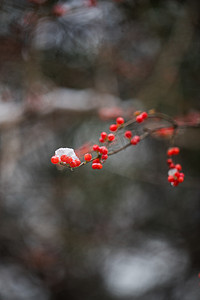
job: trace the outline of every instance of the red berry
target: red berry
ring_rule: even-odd
[[[98,163],[93,163],[92,166],[93,169],[97,169],[97,167]]]
[[[74,161],[76,165],[76,167],[80,166],[81,162],[79,159],[78,159],[74,160]]]
[[[70,167],[74,167],[72,168],[76,167],[76,165],[75,161],[71,161],[73,162],[70,162]]]
[[[167,155],[170,156],[179,154],[180,150],[178,147],[172,147],[174,148],[169,148],[167,152]]]
[[[102,157],[103,160],[107,160],[108,159],[108,155],[107,154],[103,154]]]
[[[170,169],[174,169],[175,167],[175,166],[172,162],[169,166]]]
[[[116,124],[112,124],[111,126],[110,124],[110,131],[116,131],[117,129],[117,125]]]
[[[122,117],[118,117],[116,120],[116,123],[120,125],[123,124],[124,124],[124,119]]]
[[[169,148],[171,149],[168,149],[167,154],[169,156],[173,155],[173,148]]]
[[[136,119],[137,122],[140,123],[143,121],[143,118],[141,114],[137,116]]]
[[[115,139],[115,135],[111,133],[109,134],[108,135],[108,139],[109,141],[113,141]]]
[[[100,136],[99,141],[100,143],[104,143],[106,141],[101,137]]]
[[[126,131],[124,134],[125,137],[129,139],[130,138],[132,137],[132,132],[130,131]]]
[[[174,147],[173,149],[173,153],[174,155],[178,155],[180,153],[180,149],[178,147]]]
[[[59,163],[59,157],[57,156],[53,156],[51,157],[51,161],[54,165],[55,164]]]
[[[95,144],[93,146],[93,150],[95,151],[99,151],[99,145]]]
[[[182,167],[180,164],[176,164],[175,167],[178,171],[181,171]]]
[[[183,174],[185,173],[181,173],[180,172],[179,177],[183,177],[183,179],[185,175]]]
[[[147,118],[148,116],[149,115],[145,112],[144,111],[141,115],[143,119],[143,120]]]
[[[103,165],[101,163],[97,163],[97,169],[102,169]]]
[[[99,150],[100,152],[100,153],[104,154],[104,155],[108,153],[108,149],[104,146],[102,146],[102,148],[101,146]]]
[[[180,181],[176,180],[173,182],[173,186],[178,186],[179,182]]]
[[[182,183],[184,181],[184,177],[183,176],[179,176],[178,181],[180,183]]]
[[[167,159],[167,163],[169,166],[172,162],[173,163],[172,159],[170,158],[171,159]]]
[[[72,157],[68,156],[65,158],[65,162],[69,164],[73,161]]]
[[[105,132],[101,132],[101,137],[102,139],[106,139],[107,135],[107,133]]]
[[[66,162],[66,158],[69,156],[66,155],[62,155],[60,158],[62,162]]]
[[[179,178],[180,174],[179,172],[175,172],[174,175],[175,177]]]
[[[94,159],[92,163],[99,163],[100,161],[100,159],[98,158],[96,159]]]
[[[171,175],[168,176],[168,181],[170,182],[174,182],[175,180],[173,176]]]
[[[85,161],[90,161],[92,159],[92,155],[90,153],[86,153],[84,156]]]
[[[137,136],[134,136],[131,140],[131,144],[133,145],[137,145],[140,140],[140,137],[136,135]]]

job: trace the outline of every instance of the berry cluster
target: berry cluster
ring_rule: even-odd
[[[100,139],[99,137],[99,142],[103,143],[106,142],[111,142],[115,140],[115,135],[112,133],[107,134],[106,132],[101,132]],[[111,124],[109,129],[110,129],[111,132],[116,132],[118,129],[123,127],[124,122],[124,118],[120,117],[118,117],[115,124]]]
[[[136,121],[139,123],[143,122],[144,120],[148,118],[148,114],[145,112],[144,112],[140,113],[140,114],[136,116]]]
[[[73,149],[71,148],[60,148],[55,151],[55,155],[51,157],[51,162],[54,164],[59,164],[64,165],[68,167],[75,168],[75,167],[79,167],[81,163],[80,159],[77,157]]]
[[[107,141],[110,142],[115,140],[115,135],[111,133],[109,134],[108,134],[105,132],[101,132],[100,139],[99,137],[99,142],[103,143]]]
[[[180,172],[182,170],[182,166],[179,164],[174,164],[173,160],[172,160],[171,156],[177,155],[180,153],[180,149],[177,147],[171,147],[173,148],[169,148],[167,152],[168,157],[167,162],[169,168],[168,175],[168,182],[170,182],[172,186],[178,186],[178,184],[183,182],[184,180],[184,173]]]
[[[127,130],[124,134],[125,138],[129,139],[131,144],[133,145],[137,145],[138,144],[140,140],[140,136],[136,135],[132,137],[132,132],[128,130],[128,132]]]
[[[122,127],[124,123],[124,119],[122,117],[118,117],[116,120],[116,123],[115,124],[111,124],[110,127],[110,131],[114,132],[117,131],[118,128]]]
[[[97,154],[97,158],[95,158],[92,162],[92,168],[95,169],[102,169],[102,163],[104,163],[108,158],[108,151],[107,147],[103,146],[100,147],[99,145],[95,144],[93,145],[93,149]]]

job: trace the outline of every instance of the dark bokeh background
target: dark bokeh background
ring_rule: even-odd
[[[149,138],[133,149],[128,149],[109,158],[101,171],[91,170],[91,164],[74,171],[58,169],[50,163],[50,158],[58,147],[71,147],[79,150],[82,145],[87,149],[93,143],[98,142],[99,133],[103,130],[107,131],[116,116],[121,115],[128,119],[136,109],[154,109],[187,121],[199,122],[200,44],[200,1],[140,0],[90,1],[0,0],[0,162],[1,166],[0,199],[0,299],[5,300],[95,300],[199,300],[200,290],[198,274],[200,270],[200,193],[199,182],[200,148],[199,129],[189,129],[180,131],[175,144],[182,149],[177,160],[184,166],[185,182],[175,189],[167,181],[166,150],[168,146],[168,140]]]

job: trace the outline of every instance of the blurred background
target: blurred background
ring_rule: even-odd
[[[200,76],[200,2],[193,0],[110,0],[105,1],[83,0],[60,1],[48,0],[0,0],[0,221],[0,299],[5,300],[164,300],[200,300],[200,241],[200,180],[199,129],[180,130],[175,142],[181,149],[177,162],[182,164],[186,182],[174,189],[167,181],[166,151],[169,140],[149,138],[133,149],[128,149],[110,157],[101,171],[94,170],[88,165],[73,172],[69,170],[59,170],[49,161],[58,147],[72,147],[82,154],[88,151],[93,143],[98,143],[100,131],[108,131],[109,126],[118,115],[128,120],[135,110],[155,109],[183,121],[200,122],[200,96],[199,90]]]

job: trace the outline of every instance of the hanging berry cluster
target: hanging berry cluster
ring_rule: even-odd
[[[179,171],[183,170],[182,169],[182,166],[179,164],[175,164],[172,159],[172,156],[177,155],[181,152],[180,151],[179,147],[173,147],[168,149],[167,154],[168,157],[167,162],[169,168],[168,175],[168,180],[171,184],[173,186],[178,186],[178,184],[183,182],[184,180],[184,173]]]
[[[73,169],[82,166],[88,163],[92,163],[92,169],[96,169],[98,170],[102,169],[104,164],[108,158],[108,157],[121,151],[125,149],[130,146],[136,146],[139,142],[145,138],[150,135],[155,137],[155,133],[161,131],[168,130],[169,124],[167,126],[163,127],[150,128],[142,126],[141,129],[141,133],[136,132],[135,128],[142,123],[147,120],[151,120],[151,119],[168,122],[173,130],[171,130],[171,143],[174,139],[174,136],[176,132],[178,125],[173,119],[166,115],[160,113],[150,112],[151,113],[143,112],[137,112],[134,114],[134,118],[126,122],[123,117],[118,117],[115,123],[111,124],[109,128],[110,132],[108,133],[104,131],[101,132],[99,140],[100,145],[94,144],[90,152],[85,154],[82,162],[78,157],[73,149],[69,148],[60,148],[55,151],[55,155],[51,157],[51,163],[61,165]],[[173,157],[179,154],[180,150],[178,147],[170,147],[167,152],[167,163],[169,168],[168,175],[168,182],[170,182],[172,186],[176,186],[184,181],[184,173],[181,172],[182,168],[181,164],[175,164],[172,158]],[[117,138],[119,134],[119,131],[123,133],[123,140],[125,141],[123,146],[120,146]],[[126,130],[129,125],[134,125],[134,130]],[[114,151],[112,146],[117,146],[117,147]]]

